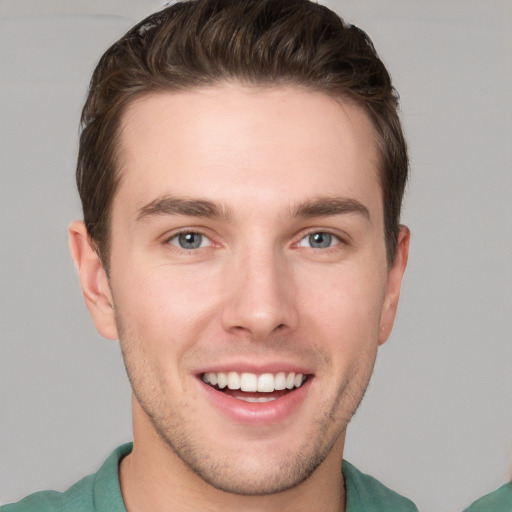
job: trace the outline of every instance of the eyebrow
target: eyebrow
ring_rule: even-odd
[[[297,217],[305,217],[303,218],[326,216],[332,216],[346,214],[358,214],[370,221],[370,213],[368,208],[360,202],[352,198],[336,197],[320,197],[297,204],[292,211],[292,216]]]
[[[173,196],[166,196],[155,199],[138,210],[137,219],[139,221],[151,216],[168,215],[177,215],[212,218],[227,220],[230,216],[230,211],[221,205],[205,199],[197,199],[181,198]],[[355,199],[338,197],[320,197],[296,204],[292,209],[291,213],[292,217],[299,217],[306,218],[347,214],[358,214],[370,220],[370,213],[367,207]]]
[[[138,210],[137,219],[139,221],[151,216],[166,215],[179,215],[201,217],[226,219],[230,216],[228,210],[217,204],[208,200],[181,198],[173,196],[166,196],[155,199]]]

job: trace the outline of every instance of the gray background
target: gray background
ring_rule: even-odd
[[[512,312],[512,8],[509,0],[458,0],[419,2],[407,0],[331,0],[328,5],[370,33],[401,94],[403,119],[410,146],[412,173],[403,219],[412,229],[412,248],[396,327],[390,341],[382,347],[372,382],[363,404],[349,428],[345,457],[393,488],[413,498],[423,511],[457,511],[511,477],[512,459]],[[131,438],[129,391],[117,343],[104,340],[96,333],[86,311],[67,247],[67,224],[81,215],[73,177],[79,114],[92,68],[106,47],[144,15],[160,8],[163,2],[155,0],[70,1],[66,0],[0,0],[0,503],[7,503],[40,488],[64,489],[81,476],[96,469],[113,447]]]

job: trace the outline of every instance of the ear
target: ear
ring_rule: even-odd
[[[113,301],[108,278],[97,252],[82,221],[73,221],[69,227],[69,241],[71,254],[77,270],[86,305],[100,335],[109,339],[117,339],[118,336],[113,305]]]
[[[410,236],[410,230],[405,226],[400,226],[396,253],[394,262],[388,271],[388,278],[385,296],[381,311],[379,341],[379,345],[384,343],[390,335],[394,322],[398,305],[402,279],[407,265]]]

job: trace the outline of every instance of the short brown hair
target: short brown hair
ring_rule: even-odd
[[[398,104],[397,95],[385,66],[379,58],[369,37],[359,28],[349,25],[327,8],[307,0],[191,0],[176,3],[150,16],[135,26],[103,55],[93,74],[81,119],[82,127],[76,177],[87,229],[108,271],[111,205],[120,177],[116,163],[120,120],[128,104],[141,95],[161,90],[176,91],[217,84],[232,80],[248,85],[267,86],[296,85],[353,101],[368,114],[374,126],[380,159],[380,175],[383,197],[385,233],[388,263],[394,260],[398,235],[401,206],[408,170],[407,150],[397,112]]]

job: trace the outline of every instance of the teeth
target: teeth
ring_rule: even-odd
[[[224,389],[227,385],[228,381],[227,375],[224,373],[221,372],[217,374],[217,381],[218,379],[217,385],[218,385],[220,389]]]
[[[275,387],[275,380],[273,375],[269,373],[265,374],[263,374],[258,377],[257,386],[257,391],[262,392],[270,392],[274,391]]]
[[[279,372],[275,377],[275,390],[284,390],[286,387],[286,377],[284,372]]]
[[[245,392],[256,392],[258,387],[257,383],[258,379],[255,374],[247,373],[242,373],[240,381],[240,389]]]
[[[238,373],[234,372],[229,372],[227,375],[227,387],[232,390],[235,390],[240,389],[240,377]]]
[[[202,380],[207,383],[213,386],[217,385],[221,389],[228,388],[232,390],[236,390],[240,389],[244,392],[259,392],[270,393],[274,391],[279,390],[298,388],[304,383],[305,379],[304,375],[300,373],[295,374],[294,372],[288,373],[280,372],[275,374],[267,373],[259,375],[247,372],[241,373],[231,371],[227,373],[223,372],[216,373],[210,372],[202,374]]]
[[[237,399],[248,402],[253,403],[264,403],[272,401],[277,399],[274,397],[257,397],[259,398],[253,397],[242,397],[238,396]]]

